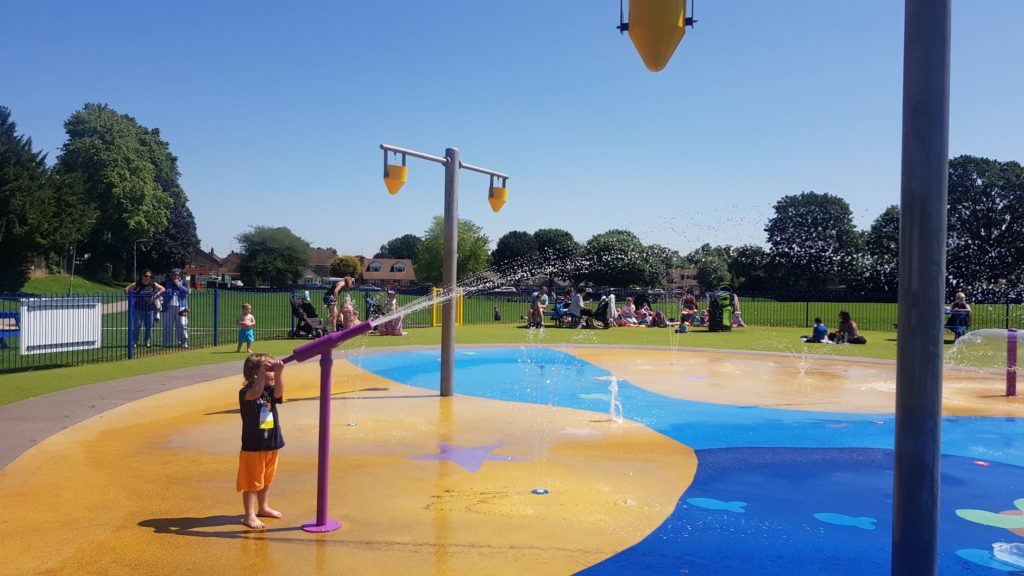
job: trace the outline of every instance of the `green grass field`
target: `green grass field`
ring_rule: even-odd
[[[81,295],[102,294],[123,291],[123,286],[113,286],[97,283],[77,275],[72,278],[70,275],[58,274],[53,274],[43,277],[30,279],[22,289],[23,292],[42,294],[72,294]]]

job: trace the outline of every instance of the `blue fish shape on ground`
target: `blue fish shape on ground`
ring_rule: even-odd
[[[870,517],[853,517],[848,515],[835,513],[815,513],[814,516],[819,521],[840,526],[852,526],[867,530],[873,530],[877,527],[873,524],[878,520]]]
[[[713,510],[724,510],[736,513],[745,513],[746,502],[737,501],[729,502],[711,498],[691,498],[686,500],[690,504],[702,508]]]

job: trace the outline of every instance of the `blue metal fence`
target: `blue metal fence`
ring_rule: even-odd
[[[251,304],[257,323],[254,329],[257,341],[293,337],[297,325],[290,302],[291,298],[307,296],[325,324],[324,289],[296,290],[233,290],[210,289],[194,291],[188,295],[187,341],[182,339],[183,320],[162,310],[159,319],[148,304],[119,292],[95,294],[0,294],[0,372],[7,372],[105,362],[178,352],[185,341],[191,349],[237,342],[237,321],[243,304]],[[829,327],[836,323],[839,310],[848,309],[863,330],[896,330],[897,304],[870,300],[862,297],[845,299],[818,294],[788,295],[785,299],[741,294],[742,317],[749,326],[810,327],[815,316],[821,316]],[[470,294],[463,299],[463,324],[515,324],[525,322],[532,290]],[[972,328],[1024,328],[1024,305],[1018,302],[972,303]],[[679,301],[671,295],[605,288],[589,296],[593,300],[614,292],[620,307],[628,295],[649,300],[651,307],[671,318],[679,316]],[[383,301],[383,293],[374,291],[349,293],[360,319],[365,319],[369,300]],[[435,317],[430,306],[405,317],[405,327],[431,326]],[[423,292],[400,293],[397,300],[401,306],[424,297]]]

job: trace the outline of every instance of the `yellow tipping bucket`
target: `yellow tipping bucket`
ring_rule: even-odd
[[[647,68],[654,72],[662,70],[668,63],[685,33],[686,21],[686,0],[630,0],[629,5],[629,36]]]
[[[498,187],[491,187],[488,198],[489,204],[494,212],[498,212],[503,207],[507,200],[508,192],[508,188]]]
[[[384,179],[388,191],[391,195],[395,195],[400,190],[407,180],[407,167],[405,166],[387,164],[387,174]]]

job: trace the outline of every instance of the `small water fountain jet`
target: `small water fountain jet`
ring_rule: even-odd
[[[617,384],[620,379],[614,376],[602,376],[600,377],[596,377],[597,380],[609,381],[611,382],[608,388],[610,395],[609,415],[612,421],[620,424],[623,420],[623,412],[621,404],[618,399],[618,393],[619,389]]]
[[[993,329],[971,331],[957,339],[952,348],[946,353],[945,364],[979,370],[994,369],[1001,370],[1005,369],[1006,377],[1005,396],[1012,397],[1017,395],[1016,384],[1017,363],[1021,341],[1017,329]]]

